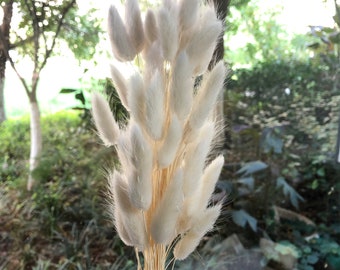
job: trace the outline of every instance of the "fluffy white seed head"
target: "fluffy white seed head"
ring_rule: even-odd
[[[128,195],[128,188],[127,183],[121,174],[116,171],[110,174],[108,179],[110,192],[113,194],[114,204],[114,216],[116,229],[118,233],[121,238],[126,244],[131,245],[137,247],[142,251],[146,245],[147,247],[147,239],[146,232],[144,224],[142,212],[135,208],[134,207],[131,202]]]
[[[125,244],[129,246],[133,246],[133,244],[122,222],[122,220],[120,216],[120,211],[116,205],[117,205],[115,198],[116,197],[116,178],[114,175],[114,173],[110,173],[107,178],[108,182],[106,196],[106,205],[108,214],[112,221],[119,236],[124,243]]]
[[[131,41],[124,24],[117,10],[114,6],[111,6],[109,10],[108,21],[108,32],[111,44],[112,51],[117,60],[122,61],[129,61],[133,60],[136,54],[136,51]]]
[[[203,170],[206,159],[211,147],[211,143],[213,139],[215,130],[213,122],[207,122],[202,128],[202,129],[197,139],[191,143],[187,145],[184,161],[184,179],[183,188],[185,196],[189,197],[193,195],[199,184],[199,181],[202,175]]]
[[[150,46],[143,51],[143,56],[145,64],[144,69],[144,80],[146,81],[150,81],[156,69],[161,70],[163,66],[163,60],[162,53],[160,45],[160,43],[158,40],[153,42]]]
[[[183,260],[189,256],[197,247],[201,239],[208,231],[212,229],[214,224],[220,213],[221,205],[218,205],[207,209],[200,215],[200,219],[196,220],[194,227],[181,238],[175,246],[174,251],[174,256],[176,260]]]
[[[131,117],[139,123],[139,124],[144,125],[145,103],[145,98],[144,83],[142,78],[140,74],[136,71],[130,78],[129,81],[129,90],[127,98],[128,100],[128,104],[130,109],[130,113]]]
[[[127,183],[123,176],[118,171],[114,171],[108,175],[108,186],[109,190],[113,195],[113,197],[115,208],[122,212],[130,213],[131,212],[135,212],[136,210],[131,203],[131,202],[128,196],[127,189]]]
[[[179,17],[180,27],[182,31],[184,31],[192,27],[195,23],[197,19],[198,15],[199,1],[197,0],[180,0],[179,5]]]
[[[180,170],[175,173],[173,178],[169,184],[160,202],[152,219],[151,226],[151,234],[155,242],[162,244],[169,245],[176,235],[176,226],[178,217],[180,213],[183,201],[183,197],[182,184],[183,174],[181,170]]]
[[[92,96],[92,112],[94,120],[99,136],[103,142],[106,146],[110,146],[116,144],[120,131],[118,126],[112,114],[111,110],[107,101],[98,93],[94,93]]]
[[[160,42],[162,49],[163,58],[171,62],[174,58],[177,51],[178,41],[178,31],[177,20],[173,17],[177,15],[169,12],[169,10],[165,8],[161,8],[158,12],[157,21],[158,29],[159,27]]]
[[[201,239],[201,236],[189,232],[180,239],[175,246],[173,253],[174,253],[174,258],[177,260],[183,260],[189,256],[197,247]]]
[[[217,98],[223,87],[226,72],[225,67],[221,60],[213,69],[213,70],[204,76],[203,80],[202,85],[198,91],[197,95],[195,96],[193,106],[190,115],[189,124],[192,129],[196,130],[200,128],[207,118],[212,110],[216,102]]]
[[[179,146],[182,138],[182,126],[180,122],[175,114],[173,114],[171,118],[171,121],[168,128],[166,136],[158,152],[158,164],[160,168],[165,168],[169,166],[174,160]]]
[[[224,164],[224,157],[221,155],[215,159],[205,168],[200,185],[199,192],[198,191],[199,197],[199,203],[197,207],[204,209],[206,208],[208,204],[212,194],[214,191],[217,180],[218,182],[219,176],[220,174]]]
[[[134,240],[131,239],[129,234],[126,228],[123,219],[125,219],[121,217],[122,213],[116,208],[115,207],[114,214],[114,224],[116,231],[121,239],[125,245],[129,246],[133,246],[137,243],[134,243]]]
[[[194,69],[194,74],[197,76],[204,73],[206,71],[213,54],[216,44],[218,38],[222,32],[223,29],[222,24],[216,17],[213,7],[208,7],[205,11],[201,16],[196,27],[195,31],[192,36],[188,45],[187,51],[190,61],[190,62]]]
[[[129,184],[129,196],[132,203],[137,209],[147,210],[150,206],[152,199],[152,171],[153,159],[152,150],[148,142],[145,138],[140,128],[136,124],[132,124],[130,129],[131,147],[133,152],[132,157],[132,163],[136,171],[132,171],[128,178]]]
[[[191,230],[194,233],[203,237],[208,231],[212,230],[215,223],[220,213],[222,205],[220,204],[210,207],[201,212],[201,214],[197,215],[198,218],[194,221],[193,226]]]
[[[138,53],[143,49],[144,43],[144,32],[138,0],[126,0],[125,5],[125,19],[128,35],[135,49],[136,53]]]
[[[193,93],[192,89],[193,87],[192,68],[189,62],[188,56],[185,51],[181,51],[177,57],[175,63],[173,67],[172,75],[171,88],[171,106],[174,111],[177,115],[180,120],[183,121],[187,118],[191,108],[193,99]]]
[[[146,127],[148,132],[150,136],[153,140],[160,140],[162,137],[164,123],[165,117],[165,91],[162,76],[158,69],[156,70],[152,77],[149,85],[146,90]]]
[[[114,6],[110,8],[108,29],[114,55],[120,61],[124,62],[133,60],[137,53],[141,52],[142,58],[140,70],[128,75],[117,66],[111,68],[112,79],[123,104],[130,112],[129,124],[120,131],[116,123],[110,132],[103,132],[109,134],[116,128],[115,138],[109,138],[110,146],[114,141],[121,165],[118,172],[111,173],[109,187],[112,201],[111,205],[117,231],[124,243],[135,247],[142,251],[150,244],[157,245],[151,248],[171,246],[177,235],[184,233],[176,245],[174,251],[175,259],[184,259],[196,248],[204,234],[212,228],[220,210],[220,206],[206,208],[223,165],[223,157],[219,157],[204,169],[207,157],[211,149],[216,131],[214,121],[209,118],[223,84],[225,72],[222,62],[205,76],[198,91],[193,91],[194,77],[205,72],[211,59],[218,38],[222,29],[222,23],[217,19],[213,8],[209,7],[200,12],[200,0],[163,0],[160,8],[155,12],[148,10],[143,24],[137,0],[126,0],[125,25]],[[114,120],[100,116],[100,121]],[[112,116],[107,104],[104,110]]]
[[[170,11],[175,10],[177,7],[177,0],[173,1],[174,0],[163,0],[162,2],[162,6],[166,9]]]
[[[136,170],[133,164],[132,163],[132,159],[133,151],[130,138],[129,131],[125,130],[121,131],[121,135],[119,137],[117,142],[116,149],[120,163],[120,170],[123,174],[127,176],[129,172],[134,171]]]
[[[148,9],[146,14],[145,17],[144,27],[145,35],[149,43],[151,43],[155,41],[158,37],[158,31],[156,19],[154,12],[152,10]]]
[[[128,88],[127,81],[125,78],[114,65],[110,65],[111,69],[111,78],[112,76],[113,83],[121,101],[121,102],[126,109],[129,110],[128,105],[127,97],[128,95]]]

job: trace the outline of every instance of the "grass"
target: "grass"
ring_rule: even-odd
[[[129,251],[123,248],[106,216],[106,210],[103,206],[102,192],[105,181],[102,174],[102,165],[107,162],[113,162],[114,156],[110,150],[104,150],[94,138],[93,130],[82,127],[80,118],[78,114],[67,112],[61,112],[54,115],[45,116],[42,120],[44,143],[45,147],[40,166],[35,172],[38,182],[34,190],[30,193],[25,191],[25,184],[27,173],[27,167],[26,162],[29,148],[28,131],[28,121],[27,117],[16,120],[9,120],[0,127],[0,139],[1,165],[0,174],[1,178],[0,191],[1,196],[0,205],[0,268],[7,269],[127,269],[131,262],[129,258]]]

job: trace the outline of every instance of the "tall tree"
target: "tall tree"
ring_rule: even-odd
[[[13,4],[14,0],[10,0],[2,3],[1,6],[3,14],[2,24],[0,26],[0,124],[6,119],[5,106],[4,93],[5,77],[6,63],[8,58],[9,42],[9,36],[13,11]]]
[[[250,0],[207,0],[214,5],[216,12],[219,19],[226,23],[227,19],[228,11],[231,5],[237,8],[247,5]],[[220,37],[219,37],[213,56],[209,65],[209,71],[215,66],[215,64],[224,58],[224,50],[225,52],[224,43],[224,31]],[[216,106],[215,111],[215,116],[218,123],[224,126],[224,102],[223,104],[224,98],[224,92],[220,92],[219,101]],[[224,133],[218,135],[221,136],[217,139],[221,142],[225,141]]]
[[[228,11],[231,1],[232,0],[210,0],[214,5],[218,18],[224,22],[225,22]],[[224,39],[223,35],[221,35],[216,46],[216,48],[214,52],[212,60],[210,63],[209,69],[213,69],[211,68],[218,62],[224,58]]]
[[[212,58],[209,65],[209,70],[212,70],[215,65],[215,63],[217,63],[224,58],[224,30],[223,32],[219,38]],[[226,22],[225,21],[230,4],[231,0],[207,0],[209,1],[214,5],[218,18],[224,22]],[[215,110],[215,116],[217,121],[220,125],[224,126],[224,103],[223,105],[224,97],[224,93],[222,90],[219,97],[219,101],[216,105]],[[225,141],[225,137],[223,133],[220,133],[219,136],[218,141],[223,142]]]
[[[39,0],[11,0],[6,4],[16,8],[20,12],[21,20],[19,24],[21,34],[16,33],[9,27],[9,36],[13,35],[13,42],[7,41],[3,31],[1,29],[0,40],[1,48],[4,48],[4,53],[7,57],[1,60],[5,61],[8,60],[21,82],[24,88],[29,101],[30,109],[30,124],[31,140],[29,177],[26,189],[30,190],[34,182],[32,173],[38,165],[42,150],[42,133],[40,121],[40,112],[37,95],[37,90],[41,72],[46,65],[48,60],[52,55],[56,48],[57,41],[62,37],[67,41],[69,45],[74,45],[71,39],[75,39],[79,44],[70,48],[75,50],[76,56],[79,56],[79,49],[83,46],[91,46],[93,49],[98,41],[99,24],[93,23],[92,19],[86,20],[79,18],[75,18],[76,0]],[[20,55],[29,56],[33,63],[33,67],[31,71],[31,78],[28,80],[24,78],[16,62],[11,55],[11,49],[15,49]],[[86,24],[78,33],[74,27],[74,21]],[[82,33],[87,31],[91,33],[91,38],[87,39],[88,36]],[[74,33],[73,35],[65,34],[70,31]],[[82,38],[78,37],[80,33]],[[6,64],[2,63],[3,67]]]

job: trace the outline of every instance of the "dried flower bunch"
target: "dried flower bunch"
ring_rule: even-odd
[[[220,128],[214,119],[212,112],[219,94],[223,87],[226,70],[222,62],[217,63],[211,71],[207,71],[218,38],[222,32],[222,22],[217,19],[214,8],[208,5],[204,5],[198,0],[164,0],[156,11],[148,10],[143,21],[137,0],[126,0],[124,21],[114,6],[109,9],[108,31],[116,63],[121,62],[134,71],[127,76],[114,63],[111,67],[112,78],[122,103],[130,113],[129,123],[121,128],[114,119],[107,101],[98,94],[94,94],[92,100],[94,120],[100,137],[106,146],[115,146],[121,165],[108,175],[109,207],[117,231],[124,244],[134,247],[144,255],[144,269],[165,269],[165,260],[171,250],[176,261],[185,259],[197,246],[204,235],[212,229],[221,209],[220,204],[208,207],[210,199],[225,160],[221,154],[207,164],[207,158],[213,147],[216,134]],[[203,74],[203,78],[198,88],[194,87],[195,78]],[[138,60],[139,68],[134,67],[133,62]]]

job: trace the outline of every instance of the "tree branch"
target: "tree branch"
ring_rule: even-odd
[[[21,81],[28,96],[30,95],[29,87],[25,80],[21,75],[17,69],[15,64],[13,60],[9,54],[9,49],[4,47],[3,50],[8,61],[9,61],[12,68],[14,70],[18,77],[20,81]],[[3,43],[4,42],[5,38],[0,28],[0,39]]]
[[[31,95],[30,94],[29,88],[25,80],[18,71],[13,60],[9,54],[10,46],[10,44],[6,37],[6,33],[3,33],[2,29],[1,28],[3,27],[0,27],[0,43],[3,43],[2,50],[4,53],[6,59],[10,62],[11,66],[17,75],[19,79],[22,83],[27,94],[27,95]],[[11,1],[7,4],[9,5],[13,4],[14,1]],[[6,15],[5,13],[4,16]],[[4,20],[6,19],[5,17]],[[10,23],[9,21],[8,24]]]
[[[55,34],[53,38],[52,44],[50,48],[46,50],[45,56],[43,61],[39,69],[41,71],[46,64],[47,60],[50,56],[55,46],[56,42],[57,39],[60,33],[61,29],[63,25],[64,20],[67,14],[71,8],[76,2],[76,0],[72,0],[64,9],[59,20],[57,24],[57,28]]]
[[[33,0],[29,1],[31,2],[29,4],[28,0],[24,0],[24,2],[32,19],[33,34],[34,48],[34,64],[33,79],[37,76],[36,73],[40,71],[38,71],[39,55],[39,51],[40,47],[39,40],[40,34],[39,23],[37,15],[37,11],[35,5],[35,1]]]
[[[14,48],[20,47],[25,44],[34,40],[34,36],[32,36],[25,39],[21,39],[20,37],[21,40],[13,44],[10,44],[9,46],[9,50],[16,49]]]

